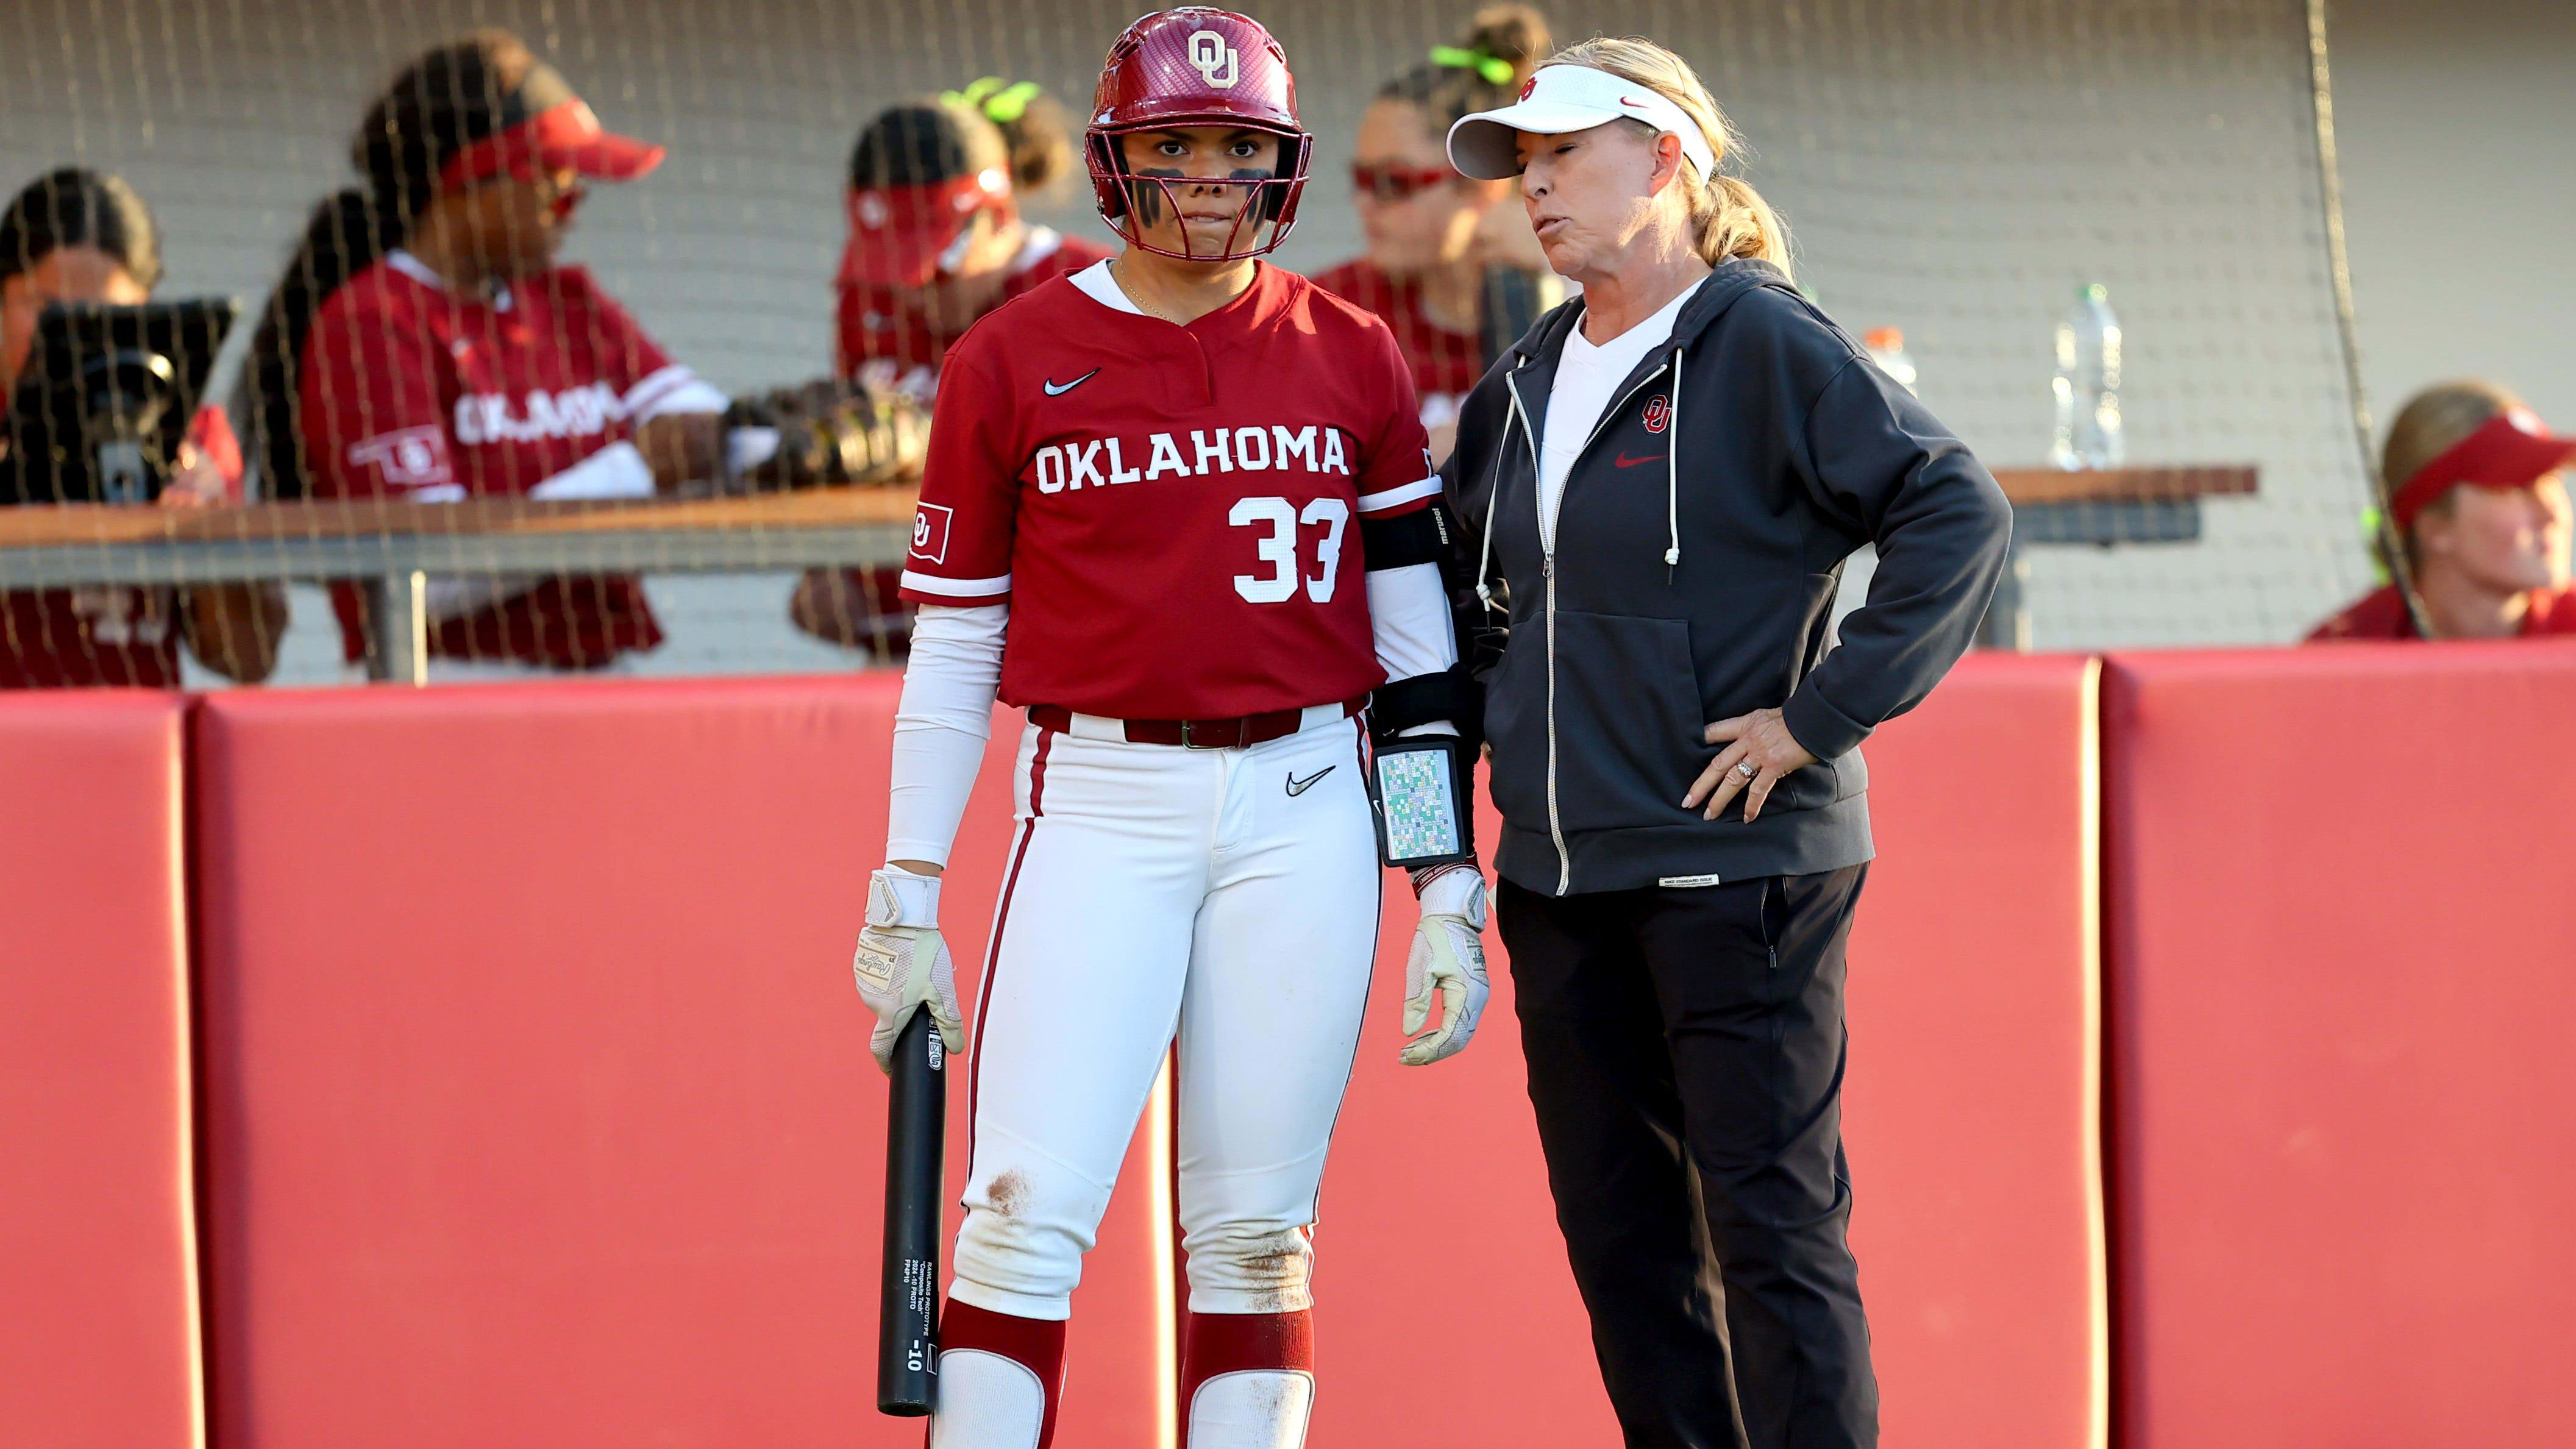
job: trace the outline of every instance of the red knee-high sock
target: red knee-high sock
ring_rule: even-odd
[[[1313,1372],[1312,1310],[1281,1314],[1221,1314],[1192,1312],[1189,1316],[1180,1390],[1183,1449],[1187,1449],[1190,1408],[1201,1385],[1218,1375],[1241,1370],[1271,1369]]]
[[[952,1298],[945,1303],[939,1326],[941,1351],[979,1350],[1012,1360],[1031,1371],[1044,1389],[1044,1413],[1037,1449],[1048,1449],[1055,1426],[1063,1378],[1067,1324],[1063,1321],[1038,1320],[994,1312]]]

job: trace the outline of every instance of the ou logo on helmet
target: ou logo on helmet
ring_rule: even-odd
[[[1188,63],[1198,70],[1208,85],[1218,89],[1231,89],[1238,80],[1237,53],[1222,33],[1211,29],[1199,29],[1188,36],[1186,56]]]

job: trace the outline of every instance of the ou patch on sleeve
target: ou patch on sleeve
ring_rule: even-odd
[[[367,438],[347,448],[347,462],[352,470],[373,469],[382,488],[416,494],[425,489],[457,489],[444,430],[431,424],[397,429]]]

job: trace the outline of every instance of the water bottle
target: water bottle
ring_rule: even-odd
[[[2050,461],[2063,470],[2116,468],[2125,460],[2119,394],[2123,330],[2107,301],[2107,289],[2096,282],[2078,289],[2074,308],[2056,328],[2054,389],[2057,417]]]
[[[1879,327],[1865,334],[1864,343],[1872,359],[1884,373],[1911,392],[1916,391],[1917,369],[1905,350],[1903,331],[1893,327]]]

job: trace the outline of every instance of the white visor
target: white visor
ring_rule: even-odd
[[[1585,130],[1625,117],[1675,135],[1704,182],[1716,174],[1716,160],[1699,126],[1662,93],[1606,71],[1572,64],[1542,66],[1524,85],[1515,104],[1462,117],[1448,132],[1447,151],[1456,170],[1473,179],[1505,179],[1523,171],[1517,155],[1518,134],[1524,132],[1553,135]]]

